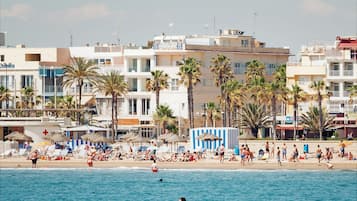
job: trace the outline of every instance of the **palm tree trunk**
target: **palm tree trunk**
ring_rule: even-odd
[[[295,100],[294,102],[294,123],[293,121],[294,125],[294,137],[293,135],[294,141],[296,139],[297,127],[297,123],[296,125],[297,121],[297,104]]]
[[[78,85],[79,89],[79,100],[77,104],[77,109],[81,110],[79,109],[81,109],[81,105],[82,91],[82,84],[80,84]],[[77,120],[79,125],[81,125],[81,111],[78,111],[77,114]]]
[[[189,111],[190,123],[190,128],[194,128],[194,118],[193,114],[194,116],[193,103],[193,99],[192,95],[193,97],[192,87],[193,89],[192,84],[192,76],[193,75],[189,76],[188,93],[188,101],[189,105],[188,103],[189,109],[188,107]]]
[[[156,91],[156,110],[159,106],[159,98],[160,94],[160,90],[157,86]]]
[[[273,123],[272,121],[273,125],[271,126],[273,126],[272,131],[274,141],[276,137],[276,98],[274,94],[272,97],[272,109]]]
[[[227,94],[225,94],[226,98],[226,108],[228,120],[228,126],[230,127],[232,126],[231,121],[231,103],[230,99]]]
[[[318,91],[318,96],[319,112],[319,127],[320,141],[322,140],[322,132],[323,134],[322,123],[323,119],[322,114],[322,97],[320,91]]]
[[[115,132],[114,125],[115,118],[114,114],[115,116],[115,96],[116,95],[112,94],[112,121],[111,126],[112,138],[112,142],[114,142],[115,138],[115,134],[114,136]]]

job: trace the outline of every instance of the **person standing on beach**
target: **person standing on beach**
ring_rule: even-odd
[[[270,152],[270,158],[274,158],[275,152],[275,144],[273,141],[272,144]]]
[[[152,167],[152,172],[156,173],[157,171],[158,173],[158,167],[156,163],[156,160],[153,160]]]
[[[282,166],[281,159],[280,155],[281,157],[281,152],[278,146],[277,148],[277,153],[275,154],[277,154],[276,158],[277,156],[277,161],[279,166]]]
[[[319,144],[318,146],[317,144],[316,156],[318,160],[319,166],[320,164],[320,163],[322,155],[322,151]]]
[[[38,151],[36,150],[31,154],[32,168],[36,168],[37,166],[37,161],[39,156],[38,155]]]
[[[283,143],[282,150],[282,158],[283,160],[287,160],[287,147],[285,143]]]
[[[269,157],[270,159],[270,154],[269,143],[270,142],[266,141],[265,146],[265,151]]]
[[[346,146],[344,142],[343,141],[342,139],[339,144],[340,150],[340,157],[343,158],[345,154],[345,148]]]
[[[222,144],[219,149],[219,151],[220,163],[223,163],[224,159],[224,155],[225,149],[224,144]]]

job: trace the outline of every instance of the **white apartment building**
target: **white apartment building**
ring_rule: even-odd
[[[326,96],[330,92],[330,97],[324,99],[323,104],[331,114],[344,113],[357,113],[357,99],[353,98],[351,103],[350,94],[347,89],[352,86],[357,84],[357,59],[356,52],[357,50],[356,39],[349,38],[348,40],[338,37],[336,44],[332,46],[322,45],[318,45],[306,47],[302,47],[300,54],[302,60],[298,63],[288,63],[287,68],[287,85],[289,88],[296,83],[310,96],[306,102],[299,103],[299,112],[306,112],[311,105],[317,105],[317,102],[312,100],[312,97],[317,93],[309,87],[314,81],[323,80],[328,88],[323,92]],[[293,113],[292,104],[288,109],[288,115]]]

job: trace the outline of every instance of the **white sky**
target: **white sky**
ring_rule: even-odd
[[[0,31],[8,32],[6,41],[8,45],[25,44],[31,47],[68,47],[70,43],[70,33],[73,37],[73,45],[78,46],[99,42],[116,43],[118,39],[125,44],[130,42],[142,45],[155,36],[164,32],[168,34],[213,34],[215,17],[216,34],[221,29],[235,28],[244,31],[248,36],[255,32],[256,39],[266,42],[269,47],[290,47],[292,53],[296,54],[301,46],[319,42],[332,44],[336,36],[357,36],[357,0],[210,0],[79,0],[0,0]],[[253,13],[257,13],[255,20]]]

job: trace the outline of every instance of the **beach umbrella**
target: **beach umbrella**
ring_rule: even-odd
[[[69,138],[67,137],[63,134],[59,133],[55,133],[53,134],[45,137],[49,140],[56,143],[57,142],[65,142],[69,141]]]
[[[241,140],[248,140],[255,139],[257,138],[253,136],[253,135],[249,133],[245,133],[242,135],[238,136],[238,139]]]
[[[201,135],[196,138],[203,141],[210,141],[221,140],[223,139],[219,137],[212,134],[205,133]]]
[[[128,133],[120,137],[120,139],[125,141],[130,138],[134,137],[137,135],[133,132],[128,132]]]
[[[92,142],[96,143],[101,142],[108,142],[111,140],[98,133],[88,133],[90,134],[86,134],[80,137],[83,139],[83,140]]]
[[[24,141],[33,142],[32,137],[26,135],[17,131],[15,131],[9,134],[10,135],[5,136],[5,140],[6,139],[14,141]]]
[[[142,136],[138,136],[137,134],[137,136],[127,139],[128,142],[137,143],[141,143],[150,142],[150,139],[148,138],[143,138]]]

